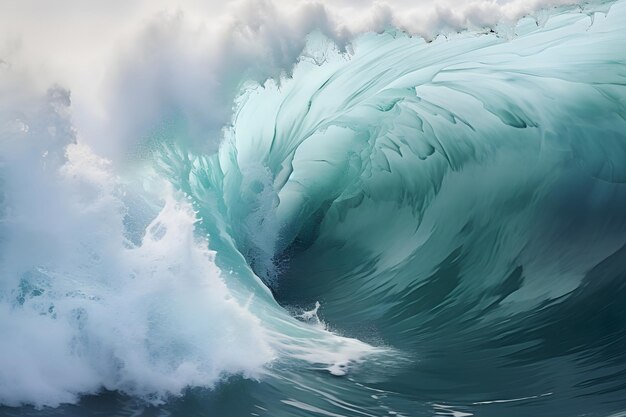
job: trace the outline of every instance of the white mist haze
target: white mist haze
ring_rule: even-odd
[[[520,18],[543,8],[573,3],[569,0],[459,1],[360,1],[344,0],[336,2],[275,1],[265,0],[258,1],[204,2],[193,0],[176,3],[161,1],[117,1],[100,3],[71,0],[48,2],[1,0],[0,5],[0,87],[2,106],[33,94],[40,96],[53,84],[71,91],[73,120],[81,140],[93,147],[97,153],[114,161],[126,159],[146,137],[175,126],[175,133],[203,151],[212,152],[219,142],[222,128],[231,120],[233,102],[243,82],[250,80],[262,83],[269,78],[277,79],[289,73],[303,49],[309,34],[317,30],[336,43],[341,50],[358,34],[394,26],[411,34],[431,38],[438,34],[468,29],[496,28],[500,24],[511,24]]]

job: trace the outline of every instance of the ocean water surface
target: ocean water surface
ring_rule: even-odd
[[[292,72],[278,79],[240,84],[231,122],[215,150],[201,150],[190,141],[186,116],[173,105],[166,120],[152,128],[130,161],[120,167],[85,145],[72,121],[71,95],[63,86],[51,87],[44,98],[0,107],[0,416],[494,416],[626,416],[626,20],[626,0],[609,3],[553,9],[492,32],[471,30],[427,40],[392,28],[360,35],[346,47],[338,46],[321,32],[313,30]]]

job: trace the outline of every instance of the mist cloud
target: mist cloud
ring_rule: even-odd
[[[64,0],[53,4],[26,0],[18,4],[2,5],[7,12],[0,19],[0,90],[20,90],[43,94],[52,85],[58,84],[72,92],[74,122],[79,130],[79,140],[87,142],[96,152],[114,160],[123,160],[135,154],[149,137],[174,135],[198,151],[213,152],[219,143],[222,128],[231,121],[234,101],[243,83],[251,80],[262,84],[266,80],[288,75],[305,47],[308,34],[318,30],[343,50],[357,35],[370,31],[380,32],[393,26],[410,34],[431,39],[438,34],[467,30],[488,30],[511,25],[525,15],[531,15],[544,8],[572,4],[572,0],[516,0],[497,2],[484,0],[410,1],[281,1],[275,0],[216,2],[182,1],[174,7],[161,1],[150,2],[141,0],[91,5],[73,0]],[[10,107],[9,101],[14,95],[3,94],[3,107]]]

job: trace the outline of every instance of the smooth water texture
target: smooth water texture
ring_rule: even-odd
[[[626,35],[626,0],[598,8],[553,10],[545,21],[528,18],[499,33],[462,33],[428,42],[394,30],[358,37],[347,54],[314,32],[290,78],[242,86],[232,121],[216,154],[202,154],[186,146],[184,120],[172,120],[155,130],[146,149],[130,168],[120,171],[78,141],[71,123],[68,91],[55,87],[42,101],[22,103],[19,109],[0,108],[3,140],[0,144],[0,335],[0,416],[433,416],[621,416],[626,410]]]

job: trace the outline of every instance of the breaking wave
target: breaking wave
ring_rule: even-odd
[[[626,96],[626,2],[620,1],[598,9],[554,10],[542,19],[527,18],[496,33],[467,32],[427,41],[391,29],[358,37],[346,53],[318,32],[312,34],[290,78],[242,86],[232,121],[216,153],[204,154],[187,145],[185,119],[172,118],[156,128],[131,162],[120,168],[83,145],[70,119],[70,92],[55,86],[45,98],[16,101],[1,107],[0,180],[0,399],[2,415],[148,415],[154,408],[175,415],[481,415],[617,415],[626,409]]]

